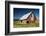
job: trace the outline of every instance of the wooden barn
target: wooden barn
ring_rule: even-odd
[[[33,23],[37,21],[37,19],[34,13],[34,11],[32,11],[22,16],[19,20],[21,24],[26,24]]]

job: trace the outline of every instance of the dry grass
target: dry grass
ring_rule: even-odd
[[[34,23],[36,22],[32,23],[27,23],[25,24],[15,21],[14,21],[13,25],[14,23],[14,28],[18,28],[25,27],[39,27],[39,23]]]

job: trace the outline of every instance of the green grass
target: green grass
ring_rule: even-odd
[[[39,27],[39,23],[31,23],[25,24],[21,24],[18,22],[14,21],[14,28],[18,28],[25,27]]]

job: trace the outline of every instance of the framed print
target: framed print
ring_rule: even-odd
[[[23,34],[28,34],[32,33],[30,34],[37,33],[44,33],[44,15],[45,17],[44,12],[45,12],[44,9],[45,11],[44,4],[45,3],[42,3],[38,2],[40,3],[32,2],[23,2],[11,1],[5,1],[5,35],[10,35]]]

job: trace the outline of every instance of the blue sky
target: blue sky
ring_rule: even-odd
[[[18,19],[24,15],[28,13],[33,10],[35,14],[35,16],[39,16],[39,9],[35,9],[29,8],[31,9],[27,8],[13,8],[13,15],[14,19]]]

